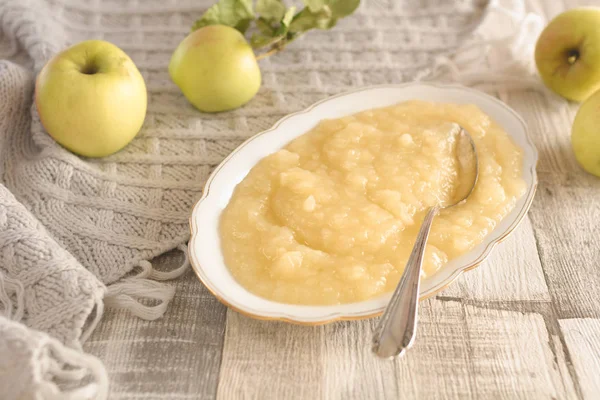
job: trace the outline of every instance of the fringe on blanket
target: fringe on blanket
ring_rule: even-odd
[[[24,288],[21,282],[7,277],[0,272],[0,348],[4,349],[0,367],[6,373],[0,374],[0,386],[7,398],[20,398],[34,392],[46,399],[90,399],[105,400],[108,394],[108,375],[101,361],[95,357],[65,346],[57,340],[44,333],[26,328],[20,321],[24,316]],[[30,368],[22,368],[20,364],[27,364]]]
[[[161,317],[165,312],[169,303],[175,294],[175,290],[173,287],[161,282],[177,278],[187,271],[190,265],[187,253],[187,248],[183,243],[176,248],[183,253],[184,259],[180,266],[168,272],[155,270],[149,261],[143,260],[138,263],[138,267],[142,270],[134,276],[126,277],[115,283],[107,287],[108,291],[104,299],[105,306],[109,308],[126,309],[136,316],[146,320],[154,320]],[[92,323],[94,327],[98,322],[97,320]],[[153,304],[144,304],[149,302]]]

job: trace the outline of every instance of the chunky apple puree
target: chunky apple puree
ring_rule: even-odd
[[[424,263],[424,277],[431,276],[446,263],[477,245],[512,208],[525,189],[522,173],[522,151],[499,126],[475,106],[409,101],[390,107],[366,111],[339,119],[322,121],[311,131],[295,139],[283,149],[262,159],[236,188],[221,217],[220,234],[225,261],[235,279],[252,292],[268,299],[287,303],[325,305],[361,301],[395,289],[411,250],[426,209],[440,201],[450,200],[457,186],[456,122],[468,130],[477,145],[480,173],[476,189],[465,203],[441,212],[433,223]]]

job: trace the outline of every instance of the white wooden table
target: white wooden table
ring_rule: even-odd
[[[104,359],[112,381],[112,398],[127,399],[389,399],[600,399],[600,180],[584,173],[576,163],[570,145],[570,127],[578,106],[566,103],[551,109],[542,96],[531,91],[511,94],[507,102],[526,119],[540,155],[538,169],[539,189],[529,215],[511,237],[504,242],[484,265],[463,275],[454,285],[422,304],[417,343],[404,359],[392,361],[377,360],[370,352],[370,339],[376,320],[337,323],[313,328],[253,320],[226,309],[200,285],[191,272],[177,283],[178,293],[168,313],[159,325],[131,318],[126,312],[109,311],[102,325],[86,345],[86,349]],[[529,0],[527,7],[549,18],[563,10],[581,4],[599,4],[598,0],[584,1]],[[164,255],[162,263],[179,262],[179,255]],[[124,360],[132,361],[124,369]],[[147,334],[152,329],[152,340]]]

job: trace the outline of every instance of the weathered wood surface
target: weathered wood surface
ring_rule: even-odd
[[[198,282],[192,271],[188,271],[176,284],[177,295],[170,304],[169,310],[159,323],[133,318],[127,311],[115,310],[107,310],[102,323],[85,345],[86,351],[99,356],[105,364],[111,380],[111,399],[167,400],[192,399],[212,399],[216,392],[225,328],[226,309]],[[182,254],[177,251],[165,255],[155,260],[156,268],[163,269],[165,265],[180,265]]]
[[[600,220],[600,181],[584,173],[575,162],[570,146],[570,128],[577,106],[566,102],[552,107],[537,92],[511,93],[507,102],[525,118],[540,154],[538,169],[540,184],[531,212],[515,233],[500,245],[484,265],[460,277],[455,284],[435,297],[422,303],[417,343],[403,360],[381,361],[370,354],[370,338],[376,321],[345,322],[310,328],[278,323],[256,321],[225,309],[189,274],[178,283],[178,295],[163,321],[159,325],[129,318],[125,312],[108,311],[103,324],[86,345],[86,349],[102,358],[111,374],[114,399],[328,399],[599,399],[600,395],[600,240],[597,227]],[[527,0],[530,9],[549,18],[565,9],[580,5],[598,4],[596,0],[582,1]],[[177,263],[177,253],[164,257],[164,263]],[[154,339],[136,340],[140,336],[147,337],[150,331]]]
[[[582,394],[587,399],[597,398],[600,391],[600,350],[600,320],[583,318],[585,319],[566,319],[560,321],[560,327],[570,354],[572,363],[576,377],[580,385]]]

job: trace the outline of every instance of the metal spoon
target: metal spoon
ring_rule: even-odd
[[[416,332],[421,268],[426,244],[433,219],[441,209],[446,209],[465,201],[472,192],[477,181],[479,173],[477,155],[474,142],[468,132],[463,128],[457,125],[456,146],[457,152],[459,185],[452,199],[434,206],[427,211],[402,277],[394,293],[381,318],[373,338],[373,350],[376,355],[383,358],[391,358],[399,355],[402,356],[413,344]]]

